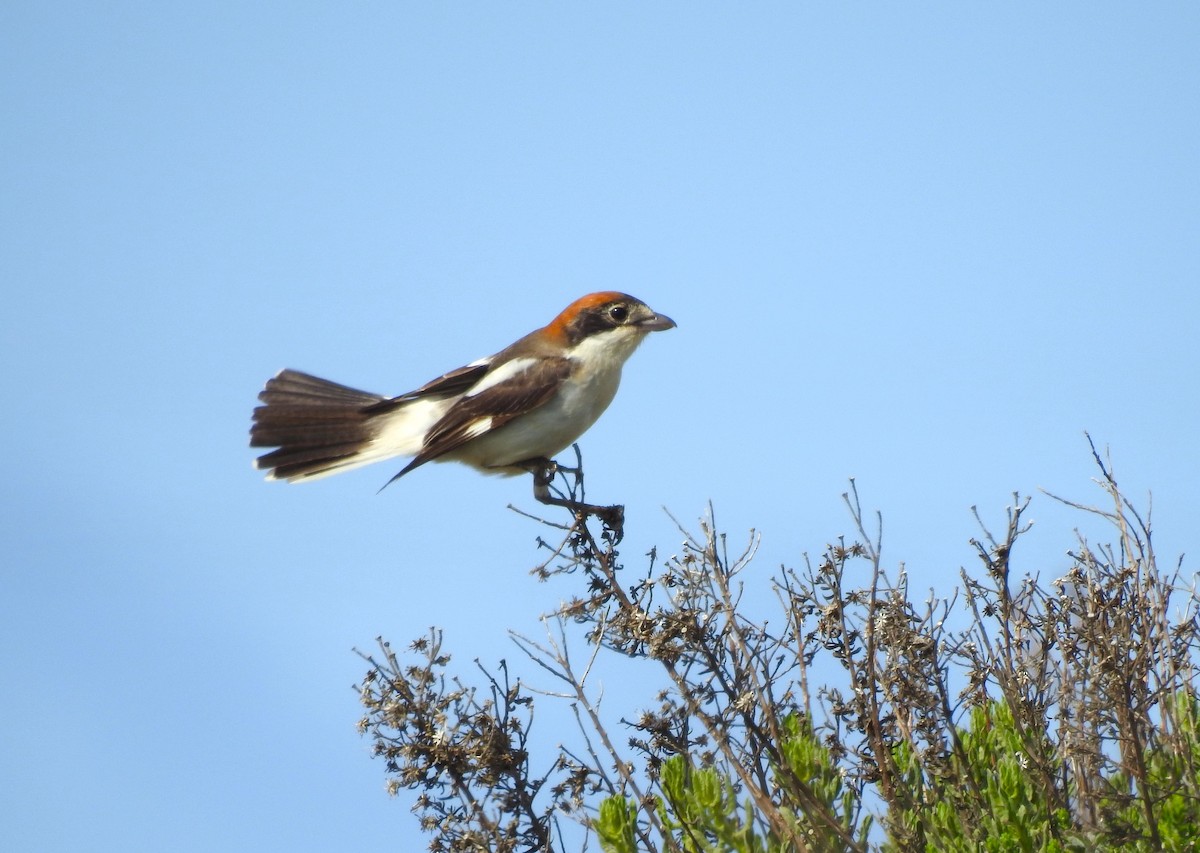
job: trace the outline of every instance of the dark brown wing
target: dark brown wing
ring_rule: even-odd
[[[497,429],[517,417],[543,405],[553,397],[572,371],[572,363],[566,358],[532,358],[527,368],[479,393],[460,399],[427,434],[422,450],[394,479],[421,465],[456,449],[470,440]]]

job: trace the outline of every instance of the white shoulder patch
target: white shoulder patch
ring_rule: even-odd
[[[527,370],[536,363],[536,359],[527,357],[513,359],[499,366],[486,375],[463,396],[472,397],[505,382]]]

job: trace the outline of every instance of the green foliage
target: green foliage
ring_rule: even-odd
[[[825,851],[855,849],[844,842],[844,836],[855,836],[859,845],[865,846],[872,822],[870,815],[860,816],[857,794],[845,786],[836,763],[802,716],[794,712],[783,719],[782,762],[773,775],[777,801],[770,803],[789,827],[786,834],[760,829],[767,823],[749,798],[738,804],[738,783],[714,767],[696,768],[686,755],[672,756],[661,765],[659,783],[661,795],[655,799],[657,815],[678,850],[688,853],[717,853],[724,850],[739,853],[773,853],[792,849],[784,837],[798,838],[811,849]],[[595,826],[602,849],[610,853],[633,853],[638,849],[635,838],[636,808],[631,800],[615,795],[602,802]],[[802,803],[793,795],[800,785],[831,813],[839,815],[842,832],[831,831],[824,823],[810,820]]]
[[[1171,712],[1179,737],[1175,749],[1150,752],[1146,788],[1162,794],[1154,810],[1159,841],[1153,843],[1144,808],[1133,802],[1111,812],[1109,830],[1100,834],[1075,825],[1068,809],[1051,808],[1027,759],[1024,739],[1009,708],[1001,701],[973,709],[969,726],[958,732],[961,758],[955,758],[948,774],[932,778],[906,742],[896,746],[895,761],[914,802],[903,815],[906,843],[893,838],[880,844],[881,851],[923,850],[956,853],[1024,851],[1028,853],[1080,851],[1191,851],[1200,846],[1200,702],[1192,692],[1177,695]],[[773,853],[792,849],[775,834],[755,831],[764,822],[748,798],[739,806],[735,781],[713,768],[695,768],[685,756],[674,756],[663,763],[656,810],[676,849],[688,853]],[[783,752],[788,764],[781,771],[807,780],[828,806],[837,808],[847,821],[845,827],[865,849],[872,817],[863,814],[859,826],[853,823],[859,811],[854,793],[843,785],[837,765],[829,753],[798,715],[789,716]],[[594,826],[605,853],[637,853],[637,809],[632,800],[614,795],[602,803]],[[827,851],[854,849],[808,822],[804,813],[783,802],[775,803],[810,850]],[[1128,797],[1128,780],[1118,772],[1109,781],[1113,804]]]
[[[830,751],[816,735],[807,719],[798,713],[791,713],[783,720],[782,763],[775,771],[776,787],[782,792],[793,791],[801,785],[826,813],[834,817],[837,824],[836,830],[825,823],[810,821],[802,798],[783,794],[780,810],[793,826],[795,835],[818,851],[852,849],[856,845],[847,843],[847,839],[853,839],[857,846],[865,846],[873,821],[870,815],[861,813],[861,802],[857,791],[845,784],[842,772]]]
[[[919,807],[907,810],[903,816],[906,838],[920,837],[929,851],[1063,851],[1063,832],[1070,828],[1067,813],[1054,807],[1039,786],[1037,776],[1030,772],[1026,744],[1008,707],[1002,702],[994,702],[972,710],[969,727],[958,732],[958,748],[945,775],[935,776],[925,773],[907,743],[896,749],[897,764],[909,784],[921,791]],[[888,849],[903,849],[904,845],[894,839]]]
[[[687,853],[713,853],[736,850],[742,853],[763,853],[767,850],[764,840],[755,832],[752,806],[747,802],[743,811],[739,808],[734,784],[726,777],[712,768],[695,768],[686,756],[673,756],[662,765],[660,779],[662,796],[658,803],[658,812],[665,830],[674,837],[679,848]]]
[[[1128,839],[1128,850],[1194,851],[1200,847],[1200,699],[1190,691],[1181,691],[1164,711],[1163,727],[1175,734],[1147,752],[1145,758],[1145,781],[1140,787],[1142,795],[1131,800],[1130,792],[1138,792],[1139,786],[1125,772],[1117,772],[1109,781],[1108,820],[1114,832]]]
[[[601,802],[593,825],[602,848],[610,853],[637,853],[637,808],[635,803],[621,796],[610,796]]]

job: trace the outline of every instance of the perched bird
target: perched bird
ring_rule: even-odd
[[[393,457],[408,456],[413,458],[389,483],[428,461],[459,461],[491,474],[534,473],[536,496],[549,504],[547,487],[554,470],[553,456],[575,442],[610,404],[618,388],[622,366],[649,332],[671,329],[677,324],[629,295],[612,291],[590,294],[575,301],[546,326],[531,333],[496,354],[455,369],[413,391],[394,397],[379,396],[287,368],[268,381],[259,398],[263,405],[254,410],[250,445],[278,448],[257,458],[255,467],[268,471],[267,478],[293,482],[315,479]]]

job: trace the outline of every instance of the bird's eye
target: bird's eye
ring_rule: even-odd
[[[609,310],[609,315],[616,323],[624,323],[628,317],[628,309],[623,305],[614,305]]]

